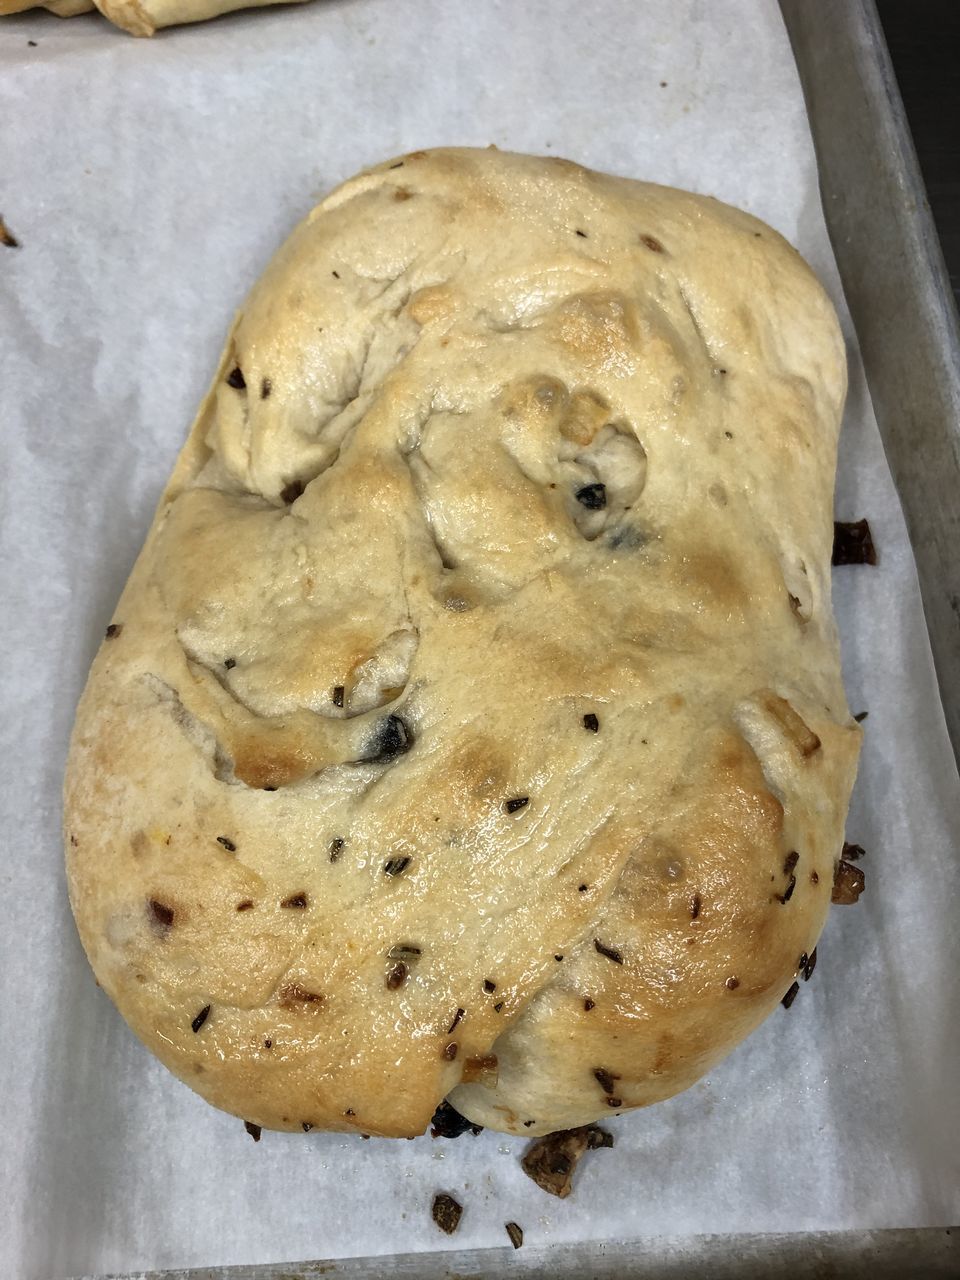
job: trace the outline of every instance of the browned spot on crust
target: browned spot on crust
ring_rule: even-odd
[[[413,296],[407,306],[406,312],[416,323],[422,326],[436,320],[442,320],[450,314],[455,304],[455,294],[448,285],[432,285],[420,289]]]
[[[417,844],[418,836],[432,843],[436,838],[433,814],[457,814],[458,824],[466,830],[477,826],[499,807],[511,781],[512,760],[508,760],[504,744],[493,736],[479,734],[463,742],[444,758],[440,758],[422,779],[415,792],[395,810],[393,821],[396,829],[404,832],[411,844]],[[424,805],[424,795],[430,796],[430,805]]]
[[[504,388],[497,401],[503,415],[508,418],[517,417],[546,420],[563,410],[569,400],[569,393],[565,383],[558,379],[545,374],[535,374],[509,382]]]
[[[317,770],[319,762],[301,746],[280,741],[273,742],[265,738],[249,738],[234,744],[234,772],[237,779],[249,787],[257,789],[274,789],[303,780]]]
[[[681,586],[691,592],[696,600],[729,611],[740,611],[746,608],[749,600],[749,593],[732,559],[722,552],[709,547],[701,547],[683,554],[679,561],[678,576]]]
[[[489,1054],[477,1057],[470,1057],[465,1060],[461,1079],[463,1083],[478,1083],[491,1088],[496,1086],[498,1078],[498,1059],[496,1055]]]
[[[783,828],[784,812],[781,803],[768,790],[761,766],[756,756],[743,739],[731,735],[726,739],[718,761],[724,775],[723,782],[743,803],[739,808],[738,822],[750,820],[749,825],[758,842],[779,842]]]
[[[604,367],[616,362],[631,363],[635,355],[638,337],[632,313],[625,296],[614,292],[596,292],[587,294],[574,295],[563,301],[558,309],[556,333],[561,343],[593,365]]]
[[[400,202],[408,200],[412,197],[412,193],[409,189],[402,187],[395,189],[393,197],[395,201]]]
[[[586,446],[590,444],[610,419],[611,413],[609,402],[594,392],[587,390],[580,390],[572,393],[567,407],[560,424],[560,433],[566,439]]]
[[[655,237],[649,234],[642,234],[639,239],[643,245],[651,251],[660,254],[666,253],[663,244]]]
[[[674,1046],[674,1037],[668,1033],[664,1033],[659,1040],[656,1053],[652,1067],[652,1074],[662,1074],[671,1063]]]

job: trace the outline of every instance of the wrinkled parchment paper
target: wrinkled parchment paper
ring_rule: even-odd
[[[764,217],[801,248],[844,309],[820,208],[811,141],[786,35],[773,0],[591,0],[319,0],[303,7],[243,14],[136,42],[93,15],[64,22],[40,12],[0,22],[0,209],[21,248],[0,247],[0,379],[3,744],[0,921],[1,1273],[31,1277],[507,1244],[503,1222],[520,1222],[528,1244],[643,1235],[947,1224],[960,1218],[957,854],[960,849],[960,784],[947,741],[907,536],[885,462],[850,324],[851,389],[842,445],[837,515],[871,519],[881,565],[834,571],[851,709],[868,711],[865,750],[847,837],[866,846],[867,892],[858,906],[833,911],[812,982],[703,1083],[671,1102],[609,1122],[618,1145],[587,1158],[568,1202],[549,1199],[520,1172],[522,1142],[499,1135],[401,1142],[266,1133],[255,1146],[239,1121],[214,1111],[151,1060],[95,985],[74,933],[61,872],[60,783],[72,715],[86,672],[239,303],[283,238],[320,195],[360,167],[405,150],[451,142],[564,154],[595,167],[712,193]],[[458,1235],[442,1237],[429,1218],[432,1196],[443,1189],[466,1205]]]

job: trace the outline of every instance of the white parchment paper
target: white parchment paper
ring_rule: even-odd
[[[908,542],[849,326],[851,381],[837,500],[840,518],[870,517],[882,563],[834,571],[851,707],[869,712],[863,763],[847,834],[867,847],[867,891],[859,906],[833,912],[812,982],[707,1080],[674,1101],[609,1122],[618,1144],[585,1160],[570,1201],[550,1200],[520,1172],[521,1142],[487,1132],[477,1139],[400,1142],[265,1133],[255,1146],[238,1121],[211,1110],[143,1051],[94,982],[74,933],[61,872],[60,782],[73,710],[89,664],[221,347],[232,314],[280,241],[323,192],[362,166],[413,148],[457,142],[567,155],[594,167],[710,192],[768,219],[813,262],[846,316],[820,209],[813,153],[789,45],[773,0],[469,0],[321,0],[286,10],[252,12],[136,42],[94,15],[63,22],[41,12],[0,21],[0,210],[22,247],[0,249],[0,520],[2,735],[0,866],[0,1186],[0,1272],[30,1279],[143,1268],[301,1259],[506,1244],[503,1222],[519,1221],[530,1243],[685,1233],[940,1225],[960,1218],[957,851],[960,847],[960,785],[947,741]],[[428,1211],[435,1191],[451,1191],[466,1207],[457,1237],[440,1236]]]

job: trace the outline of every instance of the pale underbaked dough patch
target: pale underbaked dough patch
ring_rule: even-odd
[[[173,1071],[213,1103],[266,1127],[320,1127],[399,1136],[421,1133],[444,1095],[471,1120],[509,1132],[540,1134],[667,1097],[692,1083],[774,1009],[824,925],[861,735],[845,707],[830,600],[832,485],[846,368],[836,316],[795,250],[763,224],[710,198],[596,174],[567,161],[462,149],[415,153],[356,177],[324,200],[280,250],[241,313],[90,676],[74,733],[65,792],[69,886],[80,933],[98,978],[139,1036]]]

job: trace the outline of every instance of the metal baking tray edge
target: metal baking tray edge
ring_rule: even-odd
[[[914,553],[929,636],[954,755],[960,758],[960,485],[960,334],[956,307],[910,133],[874,0],[779,0],[797,63],[817,154],[823,208],[847,300],[861,348],[870,393]]]
[[[779,0],[800,74],[817,155],[824,211],[846,297],[861,347],[872,400],[911,539],[948,728],[955,753],[960,757],[960,532],[960,329],[946,270],[874,0]],[[778,1275],[796,1280],[833,1275],[883,1280],[921,1275],[932,1280],[960,1276],[960,1226],[831,1232],[668,1237],[546,1246],[498,1248],[126,1274],[113,1280],[315,1280],[316,1276],[364,1280],[496,1280],[519,1275],[600,1280],[695,1277],[699,1280],[745,1280]]]
[[[792,1280],[822,1280],[826,1277],[869,1277],[873,1280],[957,1280],[960,1230],[932,1228],[818,1233],[711,1235],[526,1247],[516,1252],[505,1239],[505,1247],[311,1262],[137,1273],[112,1280],[347,1280],[511,1280],[518,1276],[589,1280],[749,1280],[783,1277]]]

